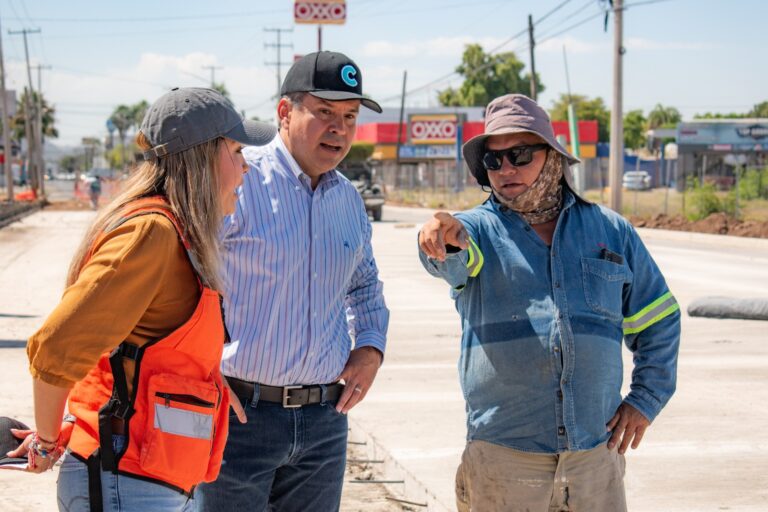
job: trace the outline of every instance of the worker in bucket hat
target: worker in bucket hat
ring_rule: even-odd
[[[462,148],[467,165],[479,184],[490,189],[490,196],[482,205],[455,215],[438,211],[421,229],[418,240],[420,261],[429,273],[448,282],[463,327],[459,369],[468,417],[467,444],[455,479],[458,510],[561,510],[626,511],[623,480],[627,447],[638,448],[644,433],[674,392],[680,331],[680,310],[656,264],[631,225],[617,213],[583,200],[574,191],[570,166],[578,161],[556,141],[548,115],[534,100],[516,93],[494,99],[486,109],[485,133],[469,140]],[[622,341],[633,351],[634,368],[629,394],[622,396]]]

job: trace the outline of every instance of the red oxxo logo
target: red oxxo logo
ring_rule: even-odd
[[[436,115],[432,116],[412,116],[410,120],[410,139],[413,144],[440,144],[455,143],[457,134],[457,120],[455,116]]]
[[[346,5],[344,1],[311,1],[305,2],[297,1],[294,5],[294,17],[296,23],[344,23],[346,16]]]

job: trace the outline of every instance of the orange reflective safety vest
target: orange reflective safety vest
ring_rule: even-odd
[[[101,469],[159,483],[190,495],[197,483],[214,481],[218,475],[228,431],[229,396],[219,369],[225,336],[219,293],[200,283],[201,295],[193,315],[167,337],[139,346],[123,342],[112,352],[101,356],[97,365],[70,393],[68,406],[76,421],[68,448],[77,458],[88,464],[92,512],[101,508],[99,476]],[[172,221],[194,267],[194,260],[182,230],[162,197],[153,197],[130,203],[119,219],[103,232],[107,233],[134,216],[159,213]],[[123,420],[126,441],[124,450],[116,454],[112,444],[112,426],[115,418]],[[132,390],[129,394],[123,363],[126,358],[136,362]]]

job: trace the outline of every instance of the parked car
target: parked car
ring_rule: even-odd
[[[367,211],[374,221],[380,221],[382,217],[382,212],[385,199],[385,194],[383,185],[376,180],[374,172],[368,164],[362,163],[341,165],[338,169],[356,188],[360,194],[364,202]]]
[[[647,190],[651,188],[651,176],[645,171],[629,171],[623,174],[623,187],[628,190]]]

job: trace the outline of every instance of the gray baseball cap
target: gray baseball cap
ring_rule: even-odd
[[[545,110],[529,97],[521,94],[509,94],[494,99],[488,104],[485,114],[485,133],[474,137],[465,143],[462,148],[464,158],[470,170],[480,185],[490,186],[486,170],[481,162],[486,149],[485,145],[487,140],[491,136],[526,132],[535,134],[541,138],[552,148],[566,158],[568,165],[563,165],[563,172],[567,182],[573,191],[573,177],[569,166],[580,162],[560,145],[556,140],[550,119]]]
[[[219,137],[227,137],[248,146],[260,146],[269,143],[277,132],[276,127],[265,123],[243,119],[233,106],[230,101],[217,91],[205,88],[174,88],[161,97],[148,109],[141,125],[140,129],[152,145],[152,148],[144,152],[145,159],[153,159],[180,152]]]
[[[23,463],[27,461],[27,457],[9,457],[5,454],[9,451],[17,449],[22,444],[23,440],[15,438],[10,431],[11,428],[28,431],[29,427],[19,421],[9,417],[0,417],[0,465]]]

